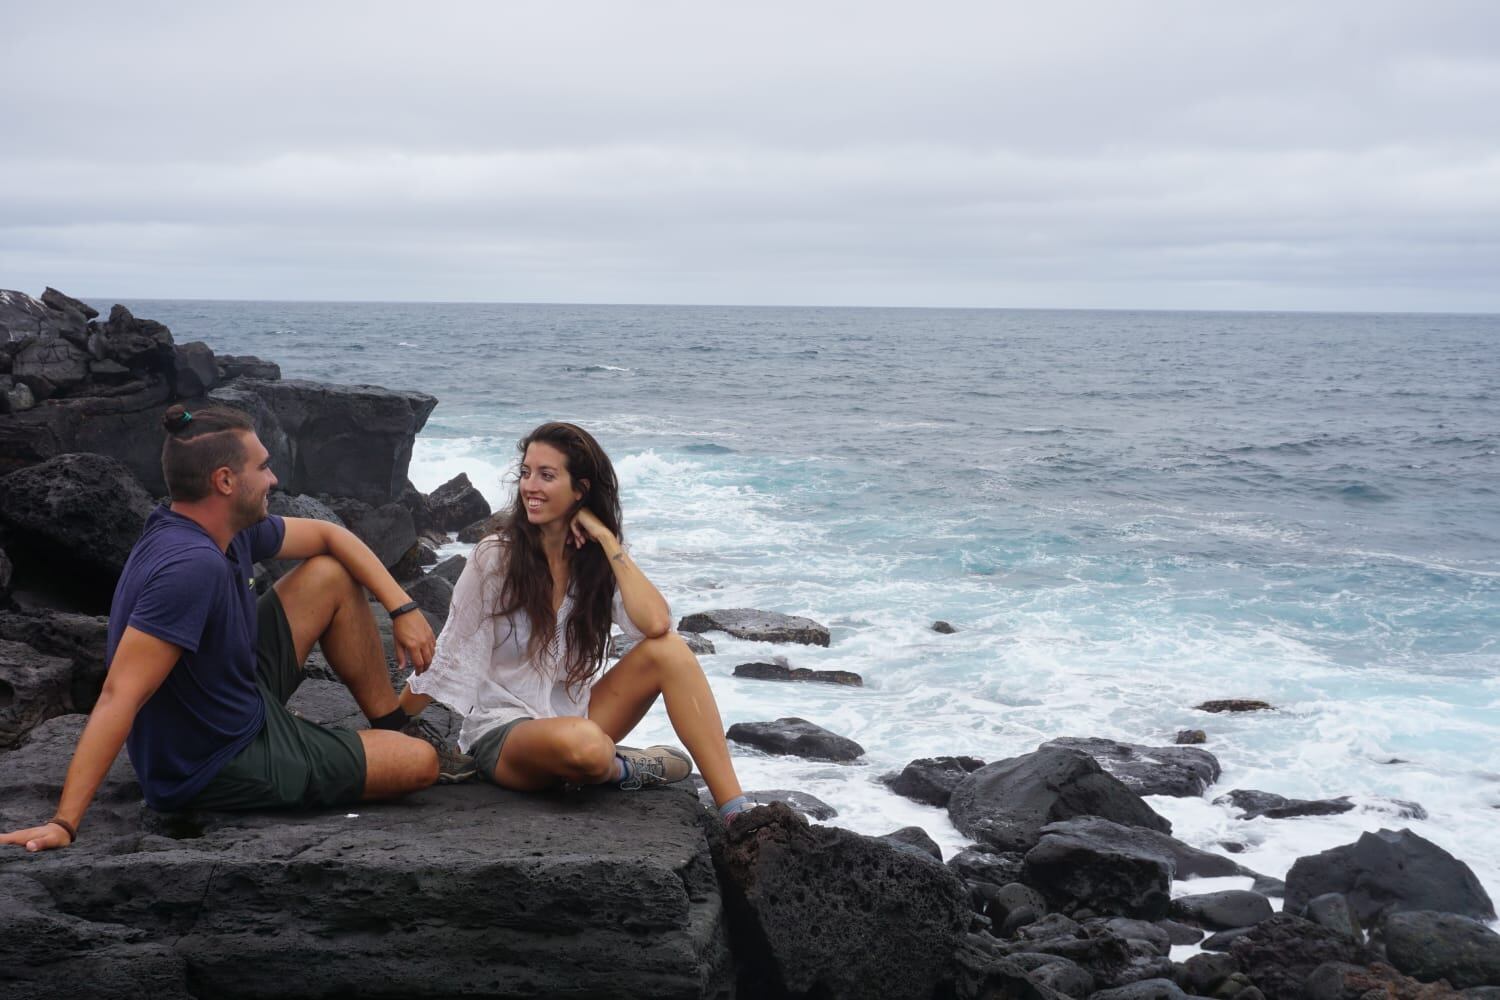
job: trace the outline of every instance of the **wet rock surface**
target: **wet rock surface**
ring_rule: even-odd
[[[1042,748],[1057,747],[1079,750],[1090,755],[1109,773],[1139,795],[1159,795],[1190,797],[1201,795],[1222,773],[1217,757],[1207,751],[1178,746],[1152,747],[1098,738],[1065,737],[1042,744]]]
[[[1286,879],[1285,909],[1289,912],[1300,912],[1312,898],[1328,893],[1342,893],[1357,919],[1366,926],[1376,926],[1387,913],[1409,910],[1432,910],[1487,920],[1495,919],[1493,903],[1469,867],[1438,846],[1408,830],[1393,831],[1385,829],[1362,835],[1356,842],[1296,860]]]
[[[680,620],[677,627],[679,632],[697,632],[722,631],[734,637],[746,640],[779,643],[796,643],[826,647],[830,645],[830,634],[827,627],[807,618],[753,609],[719,609],[687,615]]]
[[[943,756],[934,758],[922,758],[911,761],[900,773],[883,776],[880,780],[896,794],[930,805],[945,807],[949,804],[953,790],[964,777],[984,766],[985,762],[976,757],[962,756]]]
[[[778,755],[794,755],[810,759],[843,762],[856,760],[864,754],[864,748],[853,740],[840,736],[804,719],[788,717],[769,722],[736,723],[728,728],[727,735],[728,740]]]
[[[949,814],[957,828],[967,836],[1001,850],[1028,850],[1040,841],[1042,828],[1050,823],[1081,816],[1096,816],[1128,825],[1170,833],[1171,825],[1121,782],[1104,771],[1091,756],[1076,750],[1054,747],[988,764],[963,777],[957,784],[948,803]]]
[[[863,679],[856,672],[837,670],[815,670],[807,668],[794,668],[785,663],[750,662],[737,665],[733,671],[733,676],[751,679],[786,682],[803,682],[822,683],[853,687],[863,687]]]

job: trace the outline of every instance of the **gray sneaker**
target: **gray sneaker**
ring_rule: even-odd
[[[401,731],[404,735],[422,740],[433,746],[437,753],[439,765],[438,784],[460,783],[471,779],[478,773],[474,758],[460,751],[455,744],[450,744],[434,725],[419,716],[412,719]]]
[[[617,745],[615,750],[628,764],[631,773],[618,787],[627,790],[634,790],[681,781],[691,774],[692,763],[687,754],[677,748],[659,745],[650,747],[643,750]]]

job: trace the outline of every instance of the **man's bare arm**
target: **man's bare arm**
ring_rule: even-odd
[[[118,645],[99,698],[75,749],[55,815],[77,830],[99,786],[118,755],[139,710],[163,682],[182,654],[181,648],[131,627],[126,628]],[[70,845],[73,837],[61,824],[50,822],[0,835],[0,844],[24,845],[31,852]]]

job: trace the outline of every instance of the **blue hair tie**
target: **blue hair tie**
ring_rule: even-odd
[[[192,417],[191,413],[185,410],[183,412],[183,422],[184,424],[191,421]]]

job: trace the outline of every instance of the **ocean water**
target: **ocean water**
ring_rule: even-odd
[[[1058,736],[1099,736],[1163,745],[1181,728],[1204,728],[1225,775],[1203,799],[1151,799],[1185,841],[1207,848],[1233,841],[1248,867],[1282,877],[1296,857],[1354,840],[1361,831],[1407,826],[1464,859],[1500,900],[1500,316],[1468,316],[130,301],[134,313],[167,322],[178,339],[279,361],[285,376],[420,389],[441,400],[415,448],[410,479],[429,491],[462,470],[497,507],[510,493],[517,438],[544,419],[571,419],[591,429],[613,456],[623,484],[626,540],[678,613],[743,605],[813,617],[832,628],[832,648],[772,647],[715,637],[718,653],[703,659],[727,723],[799,715],[862,743],[868,754],[858,765],[822,764],[734,749],[745,787],[804,789],[840,810],[834,822],[871,835],[919,824],[951,854],[966,842],[941,811],[891,795],[876,779],[916,757],[959,753],[999,760]],[[1352,795],[1362,807],[1339,817],[1245,821],[1211,799],[1235,787],[1302,797]],[[863,690],[735,680],[733,665],[775,653],[798,666],[859,671]],[[1191,706],[1219,697],[1263,698],[1276,712],[1211,717]],[[1398,820],[1390,798],[1420,802],[1427,820]],[[658,707],[639,739],[672,739]],[[959,628],[953,636],[929,630],[939,617]]]

